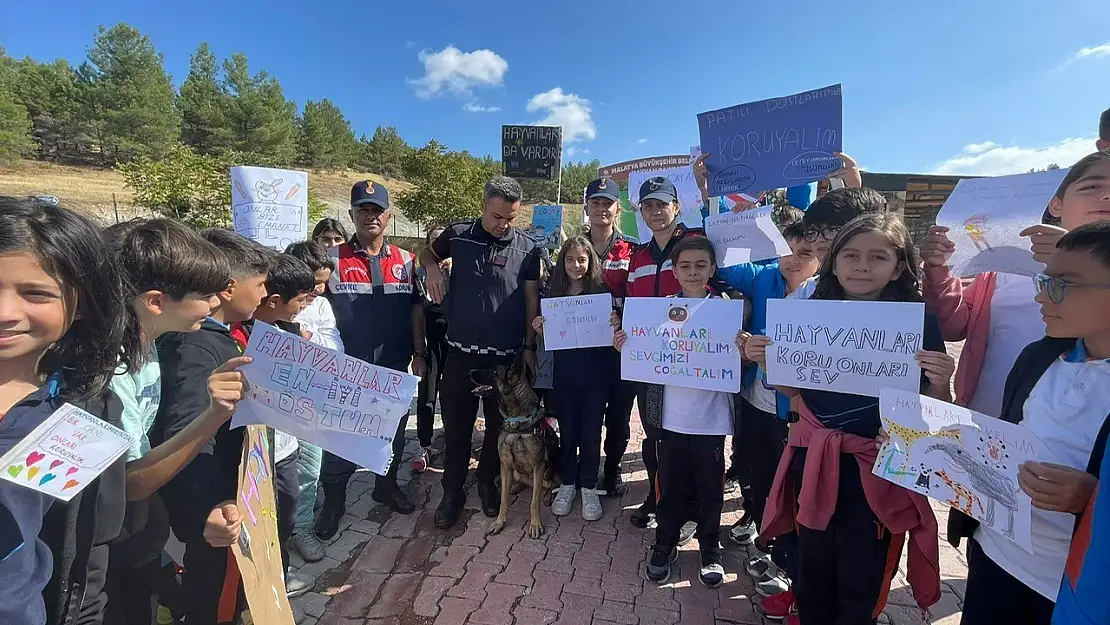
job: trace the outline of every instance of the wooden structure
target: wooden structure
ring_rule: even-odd
[[[916,241],[920,241],[925,235],[929,227],[935,224],[937,214],[959,180],[976,176],[952,176],[942,175],[875,173],[863,172],[863,185],[884,194],[888,201],[888,209],[898,212],[903,215],[908,228]]]

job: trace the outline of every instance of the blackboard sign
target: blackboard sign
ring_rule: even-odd
[[[559,178],[561,167],[561,127],[514,125],[503,125],[502,132],[503,168],[505,175],[516,178],[532,178],[555,180]]]

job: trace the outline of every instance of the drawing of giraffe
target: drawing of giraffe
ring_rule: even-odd
[[[975,214],[963,221],[963,225],[966,233],[979,252],[988,251],[992,249],[986,238],[988,218],[986,214]]]
[[[897,437],[905,441],[907,449],[920,439],[928,437],[934,437],[949,438],[958,441],[960,440],[960,431],[957,429],[944,429],[934,432],[906,427],[896,423],[889,419],[882,418],[886,431],[892,436]]]
[[[973,505],[977,505],[982,513],[983,507],[977,495],[962,484],[951,479],[944,470],[937,470],[931,474],[944,482],[955,494],[955,498],[945,501],[952,507],[958,509],[970,516],[972,515]],[[966,505],[960,506],[961,500],[966,500]]]

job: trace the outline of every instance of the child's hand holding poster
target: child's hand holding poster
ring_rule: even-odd
[[[914,356],[921,349],[924,321],[924,304],[899,302],[781,299],[767,301],[767,335],[771,342],[767,349],[767,380],[769,385],[820,390],[878,397],[880,387],[892,387],[916,392],[920,389],[921,369]]]
[[[1011,539],[1028,551],[1032,551],[1030,534],[1031,500],[1019,487],[1018,468],[1023,462],[1037,460],[1042,444],[1028,429],[957,406],[908,391],[885,388],[880,392],[880,412],[888,438],[880,450],[873,473],[889,481],[947,504],[980,521],[982,525]]]
[[[0,477],[14,483],[43,493],[64,501],[70,500],[121,456],[135,442],[135,437],[70,404],[65,404],[37,427],[25,438],[0,458]]]

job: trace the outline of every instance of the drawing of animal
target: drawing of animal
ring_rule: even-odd
[[[988,217],[984,214],[976,214],[964,220],[963,224],[966,233],[973,243],[978,251],[988,251],[992,249],[986,237]]]
[[[545,530],[540,517],[541,501],[548,500],[552,492],[560,483],[556,470],[559,456],[558,436],[543,417],[543,411],[522,359],[518,357],[512,363],[491,369],[474,370],[470,372],[470,379],[476,386],[473,392],[481,397],[496,397],[503,420],[498,440],[498,452],[501,464],[501,495],[499,513],[486,530],[488,534],[496,534],[502,531],[507,520],[511,494],[520,489],[512,490],[518,485],[531,484],[532,490],[528,535],[533,538],[539,538]]]
[[[988,498],[983,520],[993,529],[997,504],[1006,509],[1007,517],[1006,526],[1000,530],[1008,537],[1013,538],[1015,530],[1014,526],[1017,507],[1017,487],[1012,480],[985,466],[968,455],[965,450],[953,441],[939,441],[926,447],[923,453],[938,452],[945,454],[949,465],[968,475],[972,488]]]
[[[906,444],[907,449],[920,439],[930,437],[937,437],[950,438],[956,440],[960,440],[960,431],[957,429],[943,429],[935,432],[931,432],[927,430],[920,430],[900,425],[889,419],[883,418],[884,426],[889,435],[902,439]]]
[[[254,188],[259,201],[264,202],[273,202],[277,200],[281,184],[283,179],[279,178],[268,182],[260,180],[255,183]]]
[[[939,470],[932,473],[934,475],[945,483],[955,494],[955,498],[946,501],[949,505],[960,510],[968,515],[972,515],[973,506],[977,505],[982,512],[983,507],[977,495],[962,484],[951,479],[944,470]],[[966,505],[961,506],[961,500],[966,500]]]

